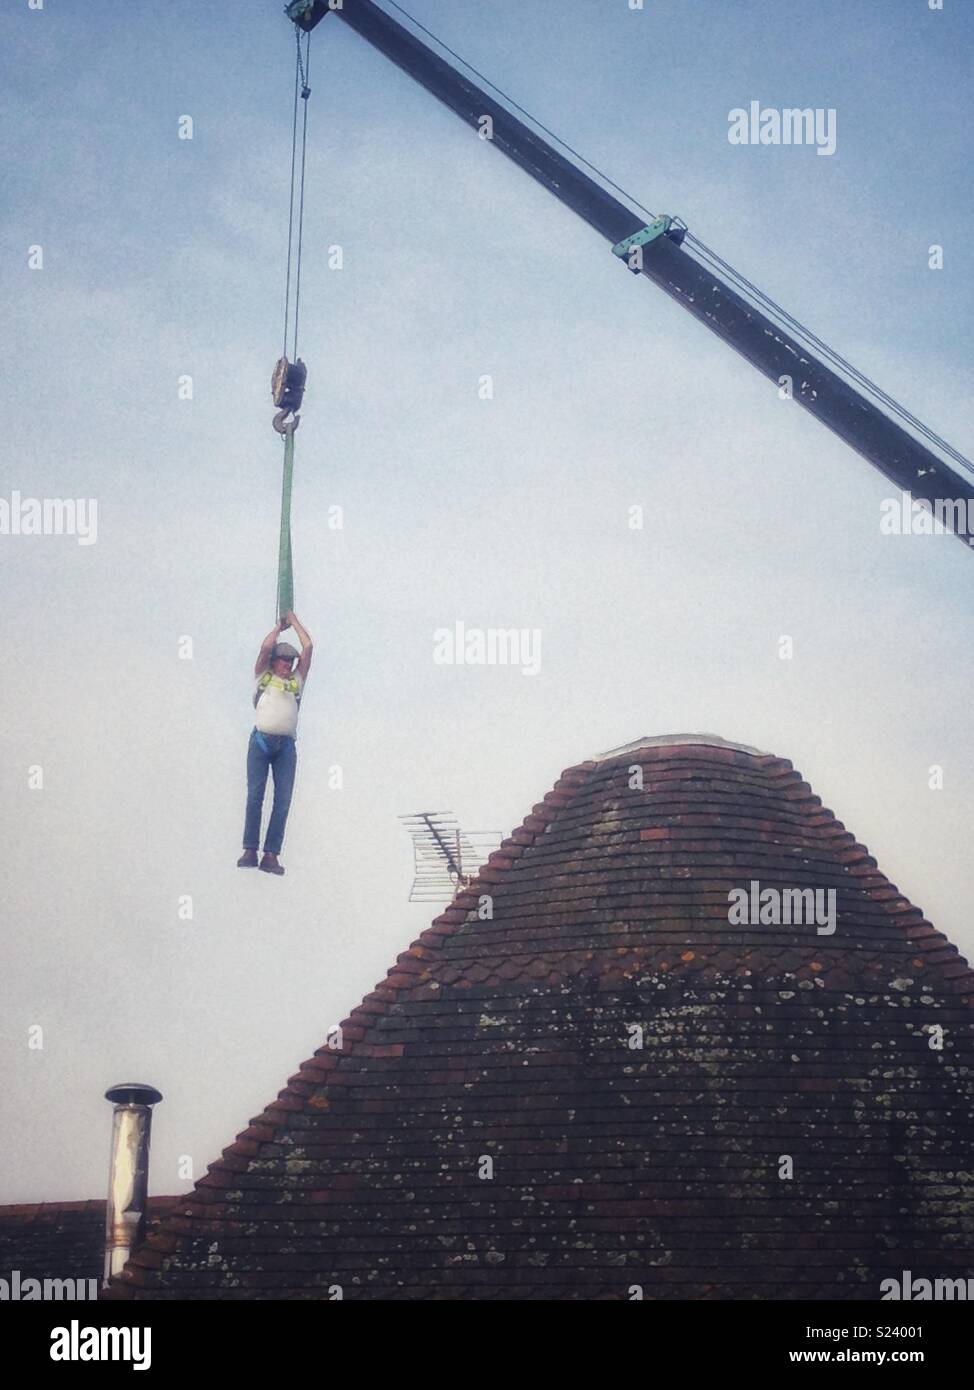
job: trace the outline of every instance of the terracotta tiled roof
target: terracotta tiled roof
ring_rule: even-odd
[[[230,1147],[129,1264],[110,1297],[192,1298],[389,1298],[626,1298],[637,1284],[646,1298],[878,1298],[880,1280],[906,1269],[931,1278],[971,1273],[974,974],[784,759],[715,740],[646,740],[568,770],[450,908],[416,941],[344,1023],[342,1050],[323,1045]],[[727,894],[756,880],[763,887],[835,889],[838,914],[833,936],[811,925],[730,925]]]
[[[104,1261],[106,1200],[89,1200],[0,1206],[0,1277],[9,1280],[11,1271],[19,1269],[22,1279],[101,1279]],[[158,1227],[161,1217],[169,1212],[180,1199],[174,1196],[150,1197],[148,1229],[150,1233]]]

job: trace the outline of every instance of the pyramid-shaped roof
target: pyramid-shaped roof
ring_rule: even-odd
[[[445,913],[404,952],[382,982],[227,1150],[131,1261],[110,1298],[879,1298],[882,1278],[970,1276],[974,1199],[970,1162],[974,1123],[974,971],[892,884],[786,760],[707,735],[641,740],[568,770]],[[729,898],[754,900],[753,889],[835,891],[835,923],[742,923]]]

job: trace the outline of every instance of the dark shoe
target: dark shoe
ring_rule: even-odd
[[[279,863],[277,855],[265,851],[259,863],[259,868],[263,871],[277,875],[283,875],[285,871],[284,867]]]
[[[253,849],[245,849],[244,852],[237,862],[237,867],[245,868],[248,867],[258,867],[258,858],[257,851]]]

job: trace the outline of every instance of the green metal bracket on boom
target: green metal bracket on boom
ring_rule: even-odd
[[[310,31],[329,10],[341,6],[330,6],[327,2],[323,3],[319,0],[292,0],[285,8],[286,17],[303,29]]]
[[[629,236],[612,247],[613,254],[626,260],[633,248],[646,246],[660,236],[667,235],[678,245],[682,243],[687,230],[685,226],[672,216],[663,215],[639,231]],[[633,268],[637,273],[641,273],[641,265]]]

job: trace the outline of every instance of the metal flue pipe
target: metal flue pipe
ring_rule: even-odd
[[[108,1198],[106,1212],[106,1233],[103,1283],[107,1285],[111,1278],[120,1272],[132,1253],[145,1238],[148,1192],[148,1175],[152,1106],[162,1100],[162,1094],[153,1087],[140,1083],[123,1083],[108,1090],[104,1097],[114,1105]]]

